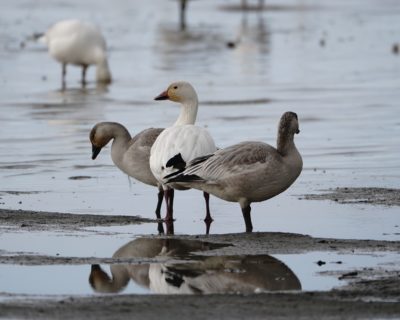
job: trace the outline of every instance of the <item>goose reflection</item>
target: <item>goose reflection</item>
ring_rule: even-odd
[[[192,254],[196,252],[211,250],[227,246],[226,244],[217,244],[198,241],[171,239],[161,239],[139,238],[128,243],[115,252],[112,258],[130,258],[137,257],[162,259],[162,262],[147,264],[117,264],[111,265],[111,277],[98,265],[92,265],[89,280],[92,287],[96,292],[109,293],[121,292],[128,284],[130,279],[154,293],[165,294],[203,294],[226,293],[252,293],[260,291],[293,290],[300,290],[302,285],[294,273],[282,262],[268,255],[207,256]]]

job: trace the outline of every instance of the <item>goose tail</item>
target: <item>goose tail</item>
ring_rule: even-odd
[[[197,169],[201,168],[201,164],[211,157],[213,154],[208,155],[199,157],[194,159],[187,164],[183,167],[179,167],[175,165],[178,170],[164,177],[167,183],[182,182],[205,181],[201,177],[196,174]],[[177,162],[182,165],[182,161],[176,161],[178,157],[176,156],[170,159],[171,162]],[[168,162],[167,165],[168,167]]]

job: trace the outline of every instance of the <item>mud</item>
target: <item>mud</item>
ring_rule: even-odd
[[[318,194],[308,194],[303,196],[304,199],[309,200],[329,200],[337,202],[343,204],[369,204],[373,205],[396,206],[400,206],[400,189],[384,188],[375,188],[371,187],[359,188],[353,188],[349,187],[339,188],[325,190],[321,190],[326,193]]]
[[[73,230],[77,231],[87,227],[137,224],[154,221],[150,219],[144,218],[137,216],[127,216],[122,215],[110,216],[99,215],[77,214],[46,212],[34,211],[16,210],[0,209],[0,229],[3,233],[10,227],[18,227],[25,231],[42,231]]]
[[[248,295],[220,295],[204,296],[200,299],[195,296],[172,296],[158,295],[150,297],[125,295],[117,296],[103,296],[74,299],[68,298],[57,301],[42,299],[39,306],[37,302],[28,300],[1,303],[2,314],[6,317],[53,319],[124,319],[128,318],[141,319],[159,319],[160,315],[170,318],[208,319],[214,317],[221,319],[242,319],[246,318],[257,319],[271,318],[276,319],[372,319],[380,318],[391,319],[399,318],[400,306],[398,302],[364,301],[365,296],[360,295],[358,291],[346,292],[312,293],[296,294],[285,293]]]

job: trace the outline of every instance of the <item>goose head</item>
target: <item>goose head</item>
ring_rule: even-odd
[[[90,133],[90,139],[92,146],[92,160],[96,159],[97,155],[99,154],[103,147],[107,145],[108,143],[113,137],[112,133],[110,131],[110,127],[108,123],[103,122],[95,125],[92,129]]]
[[[292,112],[285,112],[281,117],[279,124],[279,134],[285,136],[292,136],[295,134],[300,134],[298,118],[296,113]]]
[[[121,291],[125,288],[128,283],[130,279],[129,275],[125,269],[124,265],[115,265],[111,267],[113,276],[112,278],[104,271],[103,271],[99,265],[95,264],[91,266],[91,270],[89,278],[89,282],[91,286],[96,292],[107,293],[116,293]],[[114,272],[112,271],[114,266]]]
[[[108,275],[106,272],[104,272],[98,264],[93,264],[95,265],[91,265],[91,272],[89,278],[89,282],[93,289],[100,292],[106,292],[109,291],[103,287],[107,286],[103,284],[109,284],[113,281],[112,280]]]
[[[169,85],[167,89],[157,96],[154,100],[169,100],[183,104],[187,104],[193,102],[197,102],[197,95],[195,90],[191,84],[187,82],[183,81],[179,81],[173,83]]]
[[[285,112],[281,117],[278,128],[277,147],[278,152],[284,157],[292,151],[296,149],[294,145],[294,135],[300,133],[297,114],[293,112]]]

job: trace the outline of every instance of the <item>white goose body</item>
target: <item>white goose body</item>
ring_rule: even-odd
[[[293,141],[294,134],[299,132],[297,114],[287,111],[281,118],[278,131],[278,144],[277,149],[267,144],[260,142],[244,142],[219,150],[211,155],[196,159],[187,165],[183,172],[166,177],[168,183],[181,184],[186,187],[195,188],[214,195],[222,199],[233,202],[238,202],[241,206],[246,225],[246,231],[253,231],[250,216],[250,203],[267,200],[279,194],[285,190],[295,181],[302,171],[302,158]]]
[[[198,104],[197,94],[192,86],[186,82],[178,82],[170,85],[168,89],[155,99],[159,100],[163,100],[167,99],[181,103],[181,111],[177,120],[173,126],[165,129],[163,133],[156,140],[151,150],[150,161],[150,168],[157,180],[161,183],[165,182],[164,177],[178,170],[178,169],[172,166],[167,166],[168,161],[180,154],[182,160],[186,163],[197,157],[209,154],[216,151],[216,147],[212,138],[206,129],[194,125],[197,116]]]
[[[65,69],[67,64],[79,65],[83,67],[83,77],[82,81],[85,81],[84,76],[88,66],[93,65],[97,65],[96,76],[98,82],[103,82],[107,83],[111,82],[111,75],[108,64],[106,44],[105,40],[99,29],[95,25],[85,22],[77,20],[64,20],[55,24],[47,30],[42,39],[48,47],[49,53],[52,57],[63,65],[63,79],[66,71]]]
[[[161,93],[155,100],[170,100],[181,104],[181,111],[177,120],[173,126],[165,129],[156,140],[151,149],[150,160],[150,167],[152,172],[155,177],[163,186],[164,190],[169,191],[166,193],[167,211],[166,220],[172,221],[173,191],[171,188],[181,189],[188,189],[180,185],[170,184],[166,187],[164,177],[183,168],[185,164],[197,157],[206,155],[215,152],[217,149],[212,138],[206,129],[194,125],[196,119],[198,107],[198,102],[197,95],[193,87],[188,82],[175,82],[170,85],[167,90]],[[208,194],[204,194],[206,200],[207,212],[205,221],[212,221],[209,210],[208,199]],[[168,194],[171,189],[172,195]]]
[[[167,175],[177,171],[177,169],[171,166],[167,168],[167,164],[170,159],[179,154],[186,163],[198,157],[210,154],[216,151],[216,147],[214,141],[206,129],[192,125],[178,125],[164,130],[157,139],[153,145],[150,160],[150,167],[154,175],[161,184],[166,182],[164,178]]]

